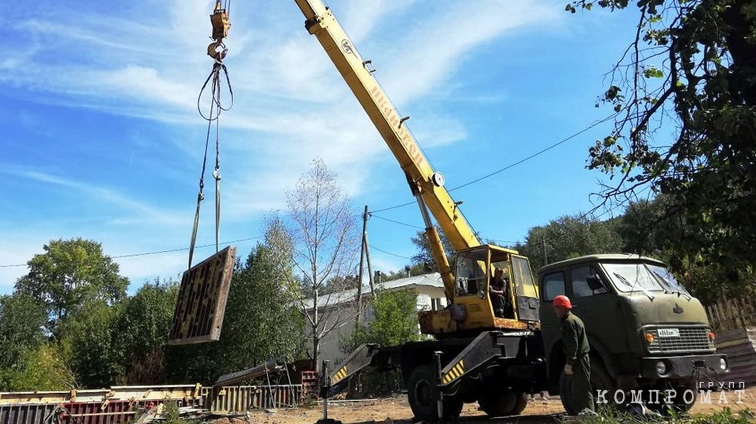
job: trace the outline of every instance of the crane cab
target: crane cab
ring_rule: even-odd
[[[520,255],[516,251],[492,245],[482,245],[457,252],[452,270],[454,277],[454,288],[446,288],[451,302],[444,310],[422,312],[420,316],[421,332],[428,334],[441,334],[480,329],[533,329],[539,327],[539,310],[538,289],[527,258]]]

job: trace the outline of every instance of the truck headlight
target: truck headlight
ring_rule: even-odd
[[[726,370],[727,368],[727,363],[725,359],[724,358],[720,358],[720,365],[719,365],[721,370]]]
[[[656,364],[656,371],[658,375],[662,375],[666,374],[667,370],[667,366],[665,362],[663,361],[658,361]]]

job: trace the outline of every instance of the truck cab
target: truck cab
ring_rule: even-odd
[[[715,339],[702,304],[677,281],[663,262],[652,258],[626,254],[603,254],[579,257],[550,264],[540,269],[538,273],[540,292],[540,315],[542,334],[547,360],[550,392],[559,392],[559,385],[566,383],[562,371],[565,361],[561,336],[561,324],[552,311],[552,301],[558,294],[566,295],[572,300],[573,312],[584,321],[590,345],[591,381],[594,390],[608,390],[607,399],[612,399],[616,390],[628,391],[641,389],[645,391],[675,389],[678,394],[670,400],[677,411],[688,410],[696,400],[682,399],[686,390],[696,391],[696,380],[705,374],[729,372],[726,355],[716,354]]]

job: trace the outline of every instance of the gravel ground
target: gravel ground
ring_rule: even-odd
[[[382,399],[350,401],[329,401],[329,417],[347,424],[368,424],[372,423],[383,424],[411,424],[413,415],[404,394],[396,397]],[[546,402],[537,397],[534,401],[530,401],[520,417],[488,419],[475,403],[466,405],[457,424],[490,422],[501,423],[540,423],[557,422],[556,417],[564,412],[559,397],[552,397]],[[250,412],[250,423],[271,424],[313,424],[322,417],[322,405],[315,407],[256,411]],[[713,392],[711,396],[711,404],[703,404],[699,402],[690,411],[691,415],[708,414],[723,410],[726,406],[733,410],[748,409],[756,412],[756,386],[747,388],[741,396],[742,403],[738,404],[738,395],[734,392],[723,392],[728,403],[719,403],[721,392]]]

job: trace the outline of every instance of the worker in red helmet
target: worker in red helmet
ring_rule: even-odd
[[[571,312],[572,307],[570,299],[563,295],[559,295],[554,298],[553,305],[554,313],[561,320],[562,337],[566,358],[564,370],[565,375],[570,376],[570,393],[561,393],[568,401],[567,403],[574,412],[583,415],[595,415],[595,409],[590,380],[590,368],[589,353],[590,349],[584,324],[581,319]]]

